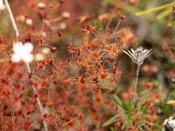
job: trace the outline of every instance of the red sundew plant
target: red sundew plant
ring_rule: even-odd
[[[76,26],[72,23],[70,23],[71,15],[75,15],[80,9],[73,8],[68,1],[59,0],[26,1],[16,1],[0,0],[0,15],[2,27],[0,41],[0,104],[0,131],[152,131],[162,129],[161,122],[161,113],[169,107],[161,106],[164,96],[160,83],[153,79],[149,78],[145,79],[146,75],[150,76],[160,72],[160,67],[146,61],[147,59],[151,61],[153,59],[150,55],[152,50],[141,48],[128,50],[139,39],[129,27],[119,27],[127,16],[122,15],[122,6],[128,3],[133,6],[139,4],[140,0],[130,0],[125,3],[119,0],[118,4],[112,6],[110,2],[110,12],[107,8],[104,12],[99,10],[100,14],[85,14],[81,16],[77,16]],[[135,85],[128,84],[129,88],[125,88],[118,83],[122,78],[124,66],[121,65],[123,51],[138,65],[136,76]],[[162,46],[162,50],[169,54],[171,58],[174,58],[174,49],[166,46]],[[174,83],[174,70],[168,69],[169,79]],[[76,38],[65,44],[64,40],[71,39],[67,38],[75,35],[75,31],[77,33]],[[172,104],[174,101],[168,98],[167,104]],[[142,72],[146,72],[145,77],[142,78]],[[94,2],[94,4],[99,6],[99,1]],[[84,9],[86,5],[80,0]],[[57,57],[59,53],[65,58]],[[66,46],[66,50],[62,50],[62,46]],[[135,78],[130,78],[132,82]],[[167,118],[165,124],[169,122]],[[103,4],[108,2],[104,0]],[[8,21],[6,25],[4,21]],[[139,79],[139,71],[141,75]],[[172,125],[165,126],[168,127]]]
[[[83,32],[85,33],[82,40],[82,44],[76,45],[70,45],[69,51],[71,56],[71,59],[66,60],[57,65],[51,57],[43,56],[41,53],[54,52],[55,48],[52,46],[45,46],[46,40],[45,38],[39,36],[38,40],[39,44],[34,51],[35,52],[34,57],[40,53],[42,59],[37,58],[38,62],[36,67],[28,65],[34,59],[32,55],[28,61],[29,56],[25,56],[24,52],[19,53],[20,50],[30,49],[27,46],[31,46],[31,50],[28,52],[32,52],[33,46],[22,43],[15,43],[13,47],[14,54],[12,56],[12,61],[7,60],[2,64],[4,75],[1,75],[1,82],[3,85],[1,92],[2,96],[1,100],[4,101],[2,105],[2,119],[1,130],[46,130],[69,130],[69,128],[76,130],[90,130],[94,128],[94,126],[102,124],[102,120],[108,115],[107,109],[115,110],[114,104],[108,98],[107,93],[102,90],[106,88],[105,85],[111,83],[110,86],[115,86],[115,83],[120,79],[120,70],[117,66],[116,59],[116,55],[119,54],[126,44],[124,43],[116,49],[116,42],[111,43],[110,40],[112,40],[114,35],[121,40],[119,41],[129,43],[129,42],[134,42],[129,38],[134,36],[128,34],[128,38],[124,39],[126,33],[131,34],[128,29],[121,30],[121,33],[116,31],[114,32],[105,32],[99,34],[96,26],[86,25]],[[43,2],[38,4],[40,13],[44,16],[44,12],[43,11],[46,6]],[[17,38],[20,35],[12,15],[11,18]],[[5,43],[2,46],[4,56],[11,54],[8,50]],[[12,62],[18,62],[22,59],[25,63],[17,64],[13,64]],[[46,25],[49,26],[46,22],[46,17],[42,17]],[[23,55],[24,56],[18,59],[19,55]],[[10,6],[9,9],[9,13],[11,13]],[[106,37],[102,39],[102,35]],[[24,68],[26,64],[28,68]],[[7,79],[4,78],[8,75]],[[103,115],[100,114],[104,111]],[[111,34],[111,38],[108,37]],[[31,42],[30,38],[28,42]],[[99,37],[99,40],[96,38]]]

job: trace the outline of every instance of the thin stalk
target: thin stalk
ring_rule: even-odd
[[[121,23],[121,19],[119,17],[119,20],[116,27],[115,27],[114,31],[117,31]]]
[[[44,112],[44,108],[43,107],[40,99],[39,96],[35,99],[37,99],[37,103],[41,114]],[[48,126],[45,120],[43,118],[42,124],[43,122],[44,130],[47,131],[48,131]],[[30,63],[26,63],[27,69],[28,69],[28,73],[31,73],[31,70],[29,64]],[[38,94],[38,92],[32,84],[32,88],[35,94]]]
[[[19,35],[19,33],[15,20],[12,12],[10,6],[8,2],[8,0],[4,0],[6,6],[10,19],[12,23],[12,25],[14,29],[17,39]]]
[[[136,91],[137,93],[138,86],[137,88],[138,84],[139,75],[141,64],[137,64],[136,76],[135,81],[135,85]]]
[[[26,66],[29,73],[31,72],[30,66],[29,63],[26,63]]]
[[[37,99],[37,102],[41,115],[44,111],[44,109],[41,103],[41,101],[39,97],[39,96],[35,99]],[[48,131],[48,126],[45,120],[43,118],[42,124],[43,122],[44,130],[47,131]],[[38,93],[34,86],[32,86],[32,88],[35,94],[39,94]]]
[[[137,96],[139,95],[138,92],[138,83],[139,75],[141,64],[137,64],[136,76],[135,81],[135,88],[134,86],[136,95],[135,98],[134,96],[133,103],[137,104],[135,103],[137,102],[139,97]]]
[[[147,14],[151,13],[165,9],[173,6],[174,4],[175,6],[175,2],[172,2],[161,6],[150,9],[149,9],[145,11],[136,13],[136,16],[138,16]]]

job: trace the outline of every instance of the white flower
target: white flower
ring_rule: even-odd
[[[144,48],[140,47],[138,48],[135,50],[134,51],[131,47],[131,51],[122,51],[129,56],[132,60],[133,62],[139,65],[143,64],[143,63],[145,59],[146,58],[150,55],[151,55],[152,50],[142,49]]]
[[[175,118],[173,117],[169,117],[169,118],[165,120],[163,124],[166,130],[169,131],[175,131]]]
[[[21,62],[19,61],[23,61],[27,63],[31,62],[33,59],[33,55],[31,53],[33,49],[33,47],[32,43],[28,42],[23,45],[22,42],[16,42],[15,44],[14,42],[13,48],[13,52],[14,52],[12,56],[12,61],[16,63]]]
[[[5,6],[3,0],[0,0],[0,10],[4,10],[5,8]]]

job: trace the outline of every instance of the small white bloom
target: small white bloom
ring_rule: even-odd
[[[38,61],[42,61],[44,59],[44,55],[40,53],[37,53],[35,56],[35,60]]]
[[[4,10],[5,8],[5,6],[3,0],[0,0],[0,10]]]
[[[26,18],[26,24],[30,26],[32,26],[33,22],[33,20],[28,18],[27,20]]]
[[[16,42],[15,44],[14,42],[13,48],[13,52],[14,52],[12,56],[12,61],[16,63],[20,62],[21,61],[25,61],[23,62],[30,63],[33,59],[33,55],[31,53],[33,49],[33,47],[32,43],[28,42],[23,45],[22,42]]]
[[[62,16],[65,18],[69,18],[70,17],[70,13],[65,11],[65,12],[62,13]]]
[[[60,22],[58,27],[60,30],[64,30],[67,26],[65,22]]]
[[[130,51],[122,51],[129,56],[132,60],[133,62],[139,65],[143,64],[144,60],[150,55],[151,55],[152,50],[142,49],[144,48],[140,47],[135,50],[132,49],[132,47]]]
[[[42,2],[39,2],[38,4],[38,8],[45,8],[46,6],[46,4]]]
[[[41,51],[43,54],[49,54],[50,52],[50,48],[46,47],[44,48],[42,48]]]
[[[40,33],[39,31],[39,35],[41,35],[43,37],[47,37],[47,33],[45,31],[41,31]]]
[[[163,124],[165,128],[165,130],[170,131],[175,131],[175,118],[173,117],[169,117],[169,118],[165,120]]]

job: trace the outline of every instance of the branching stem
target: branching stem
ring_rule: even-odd
[[[41,115],[44,111],[44,109],[41,103],[41,101],[39,97],[39,96],[35,99],[37,99],[37,102]],[[48,126],[45,120],[43,118],[43,123],[42,121],[44,128],[45,129],[43,130],[48,131]],[[38,92],[33,85],[32,88],[35,94],[38,94]]]

